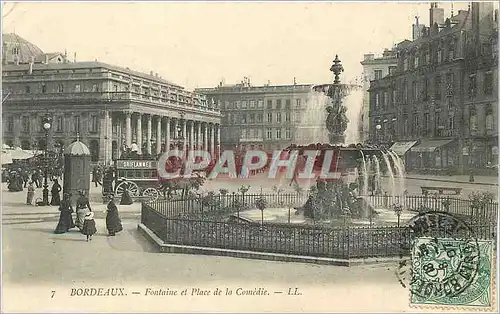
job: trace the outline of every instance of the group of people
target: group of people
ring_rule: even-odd
[[[44,173],[41,167],[25,165],[17,165],[17,167],[10,168],[3,172],[2,177],[7,182],[8,186],[8,190],[11,192],[19,192],[24,190],[24,188],[27,188],[29,183],[31,183],[37,188],[42,188],[44,179]],[[55,167],[48,170],[48,179],[52,181],[55,179],[62,179],[62,171],[59,167]]]
[[[71,201],[71,194],[65,193],[62,201],[59,207],[60,214],[59,221],[55,230],[54,233],[59,234],[65,233],[76,227],[80,232],[86,236],[86,240],[87,242],[92,240],[92,236],[97,232],[96,224],[94,218],[94,213],[90,205],[89,200],[84,191],[80,190],[79,193],[80,194],[76,202],[76,207],[74,211]],[[109,201],[107,205],[106,218],[106,227],[109,236],[114,236],[123,229],[116,204],[114,202],[114,196],[108,196]],[[76,212],[76,217],[73,221],[73,213]]]

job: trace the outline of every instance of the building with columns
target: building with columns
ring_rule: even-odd
[[[22,54],[23,58],[4,56],[4,63],[2,69],[2,100],[3,142],[10,146],[18,146],[24,149],[40,149],[66,146],[76,139],[77,134],[90,149],[92,161],[108,162],[119,157],[124,146],[131,147],[136,144],[141,155],[155,155],[174,147],[179,146],[185,149],[205,149],[214,152],[219,148],[221,115],[218,105],[207,101],[206,97],[165,80],[155,73],[147,74],[100,62],[69,62],[67,58],[60,62],[46,62],[48,58],[39,58],[40,49],[30,49],[35,52],[29,57],[30,51],[23,51],[23,45],[18,45],[19,49],[13,49],[12,44],[6,53]],[[48,133],[48,143],[46,143],[42,120],[48,114],[52,119],[52,126]]]
[[[253,86],[247,77],[240,84],[228,85],[221,83],[216,88],[199,88],[194,91],[206,95],[208,99],[212,99],[220,106],[222,115],[221,126],[221,142],[224,149],[232,149],[236,147],[242,149],[254,149],[272,150],[285,148],[296,141],[294,137],[299,135],[296,131],[307,109],[308,103],[311,99],[311,90],[313,85],[275,85]]]

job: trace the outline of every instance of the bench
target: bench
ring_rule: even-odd
[[[438,191],[439,194],[443,194],[446,191],[454,192],[456,195],[460,195],[462,191],[462,188],[443,187],[433,187],[425,186],[427,187],[422,186],[421,188],[423,196],[429,193],[431,191]]]

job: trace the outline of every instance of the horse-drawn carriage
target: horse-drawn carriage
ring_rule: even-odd
[[[182,162],[169,160],[164,166],[167,172],[174,172],[181,169],[180,176],[176,178],[166,179],[159,177],[158,172],[158,160],[134,159],[120,159],[115,161],[114,168],[115,188],[114,195],[121,196],[126,189],[132,197],[143,197],[150,201],[156,201],[160,196],[167,197],[172,197],[174,193],[180,190],[185,197],[191,188],[198,189],[204,182],[205,178],[203,174],[199,172],[195,172],[191,175],[184,175],[182,169]]]

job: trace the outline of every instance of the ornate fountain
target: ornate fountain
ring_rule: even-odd
[[[346,114],[347,110],[342,101],[350,92],[351,86],[340,83],[340,74],[345,71],[337,54],[330,69],[334,75],[334,83],[314,86],[314,91],[323,93],[329,98],[325,109],[327,113],[325,124],[328,134],[328,143],[313,143],[306,145],[292,145],[286,150],[299,150],[299,156],[306,150],[320,150],[320,154],[316,159],[314,168],[317,172],[321,169],[326,152],[333,149],[333,162],[329,169],[343,174],[337,179],[317,179],[315,186],[311,187],[309,199],[302,208],[305,217],[319,219],[332,219],[340,217],[350,216],[367,218],[373,214],[372,210],[364,199],[360,197],[361,183],[346,183],[342,176],[351,169],[360,169],[364,171],[365,160],[370,160],[375,156],[380,159],[381,151],[373,147],[355,143],[345,146],[345,134],[349,121]],[[367,182],[367,176],[363,176]]]

